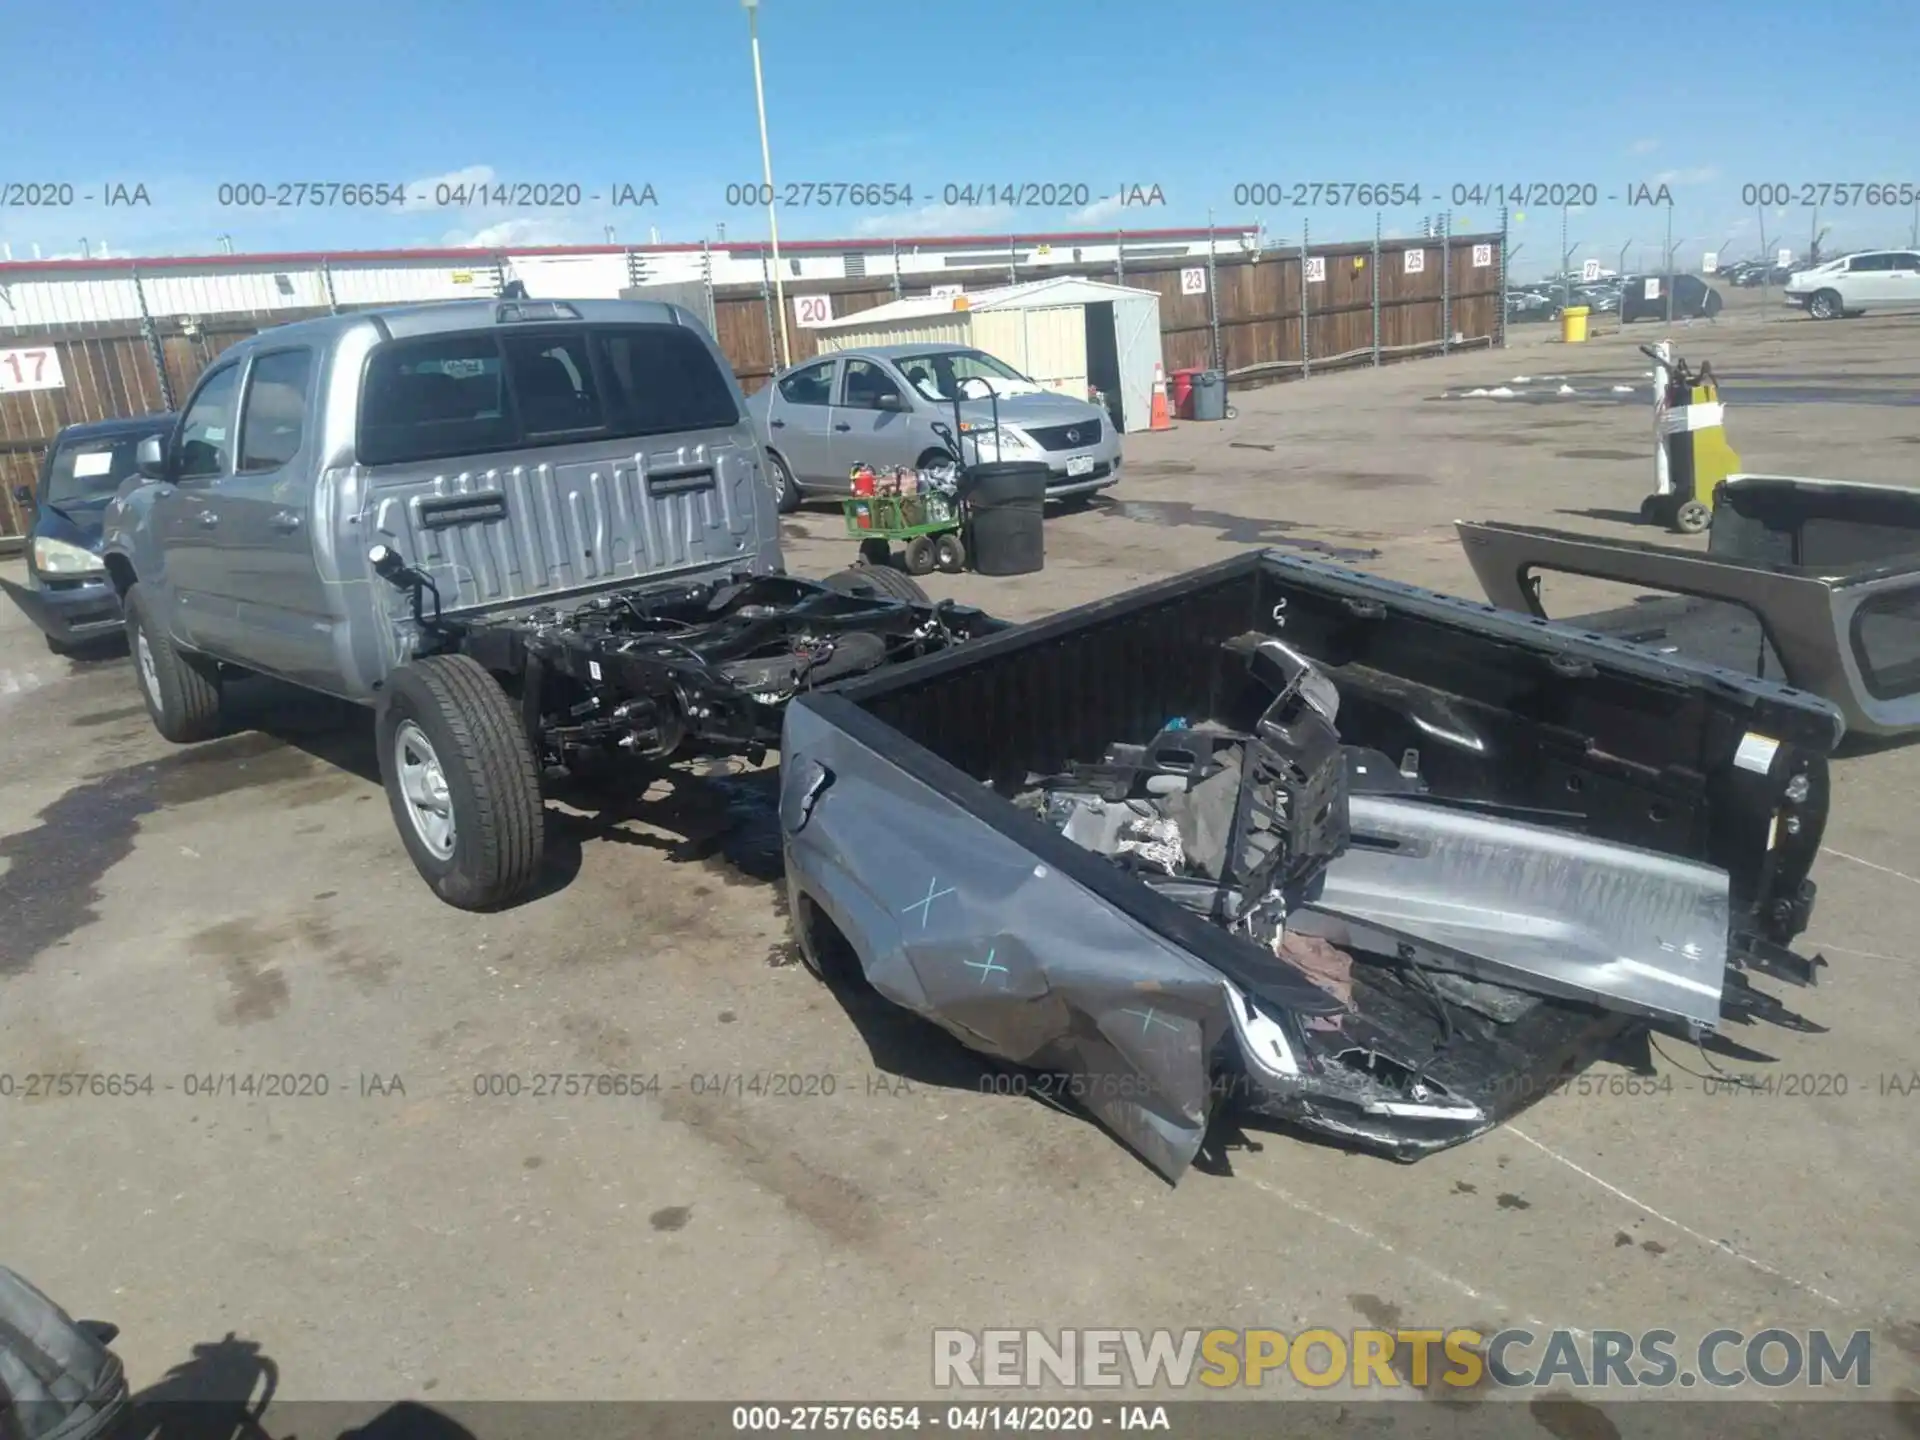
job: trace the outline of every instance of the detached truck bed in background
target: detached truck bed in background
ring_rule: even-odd
[[[816,973],[863,980],[983,1054],[1072,1078],[1063,1088],[1168,1178],[1182,1174],[1224,1102],[1403,1160],[1477,1135],[1604,1051],[1630,1056],[1652,1027],[1701,1038],[1726,1025],[1762,1021],[1815,1030],[1754,977],[1810,985],[1818,967],[1785,948],[1807,925],[1840,716],[1830,703],[1785,686],[1295,556],[1258,552],[793,700],[784,721],[781,811],[792,910],[803,954]]]

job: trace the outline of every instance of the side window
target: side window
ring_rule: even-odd
[[[291,461],[301,448],[312,364],[312,351],[303,349],[278,352],[258,357],[252,367],[241,421],[238,472],[253,473],[277,469]]]
[[[831,381],[834,361],[828,360],[814,363],[792,373],[779,382],[780,394],[787,403],[796,405],[827,406],[831,400]]]
[[[511,391],[518,406],[522,430],[529,437],[564,432],[599,429],[604,426],[604,414],[594,378],[585,335],[579,332],[563,335],[518,335],[505,338],[503,343]]]
[[[1909,252],[1903,252],[1894,257],[1894,269],[1912,272],[1920,271],[1920,254]]]
[[[237,363],[228,365],[206,381],[191,402],[182,426],[172,474],[176,480],[216,478],[227,474],[231,466],[240,367]]]
[[[1920,692],[1920,587],[1907,587],[1882,593],[1866,600],[1856,609],[1850,640],[1868,692],[1880,700],[1902,699]]]
[[[882,397],[889,395],[900,396],[899,388],[881,367],[870,361],[855,358],[846,361],[842,386],[843,404],[850,407],[874,409],[882,409]]]
[[[1884,272],[1893,268],[1891,255],[1876,254],[1853,257],[1849,262],[1849,274],[1867,271]]]

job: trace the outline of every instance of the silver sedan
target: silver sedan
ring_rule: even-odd
[[[1079,501],[1119,481],[1122,438],[1104,408],[1046,389],[984,351],[947,344],[895,344],[835,352],[787,370],[748,399],[748,409],[760,431],[784,510],[792,510],[807,496],[845,496],[854,465],[950,470],[954,459],[936,425],[958,432],[967,462],[1040,462],[1050,467],[1049,500]]]

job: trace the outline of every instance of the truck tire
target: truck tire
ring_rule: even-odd
[[[380,770],[397,829],[420,874],[441,899],[459,908],[478,911],[503,906],[527,891],[539,873],[544,853],[544,813],[539,774],[518,710],[491,674],[468,655],[427,656],[399,669],[389,680],[378,709],[376,731]]]
[[[211,739],[221,731],[218,668],[211,662],[181,651],[153,617],[142,587],[136,584],[124,596],[125,624],[138,687],[157,732],[173,743],[188,744]]]
[[[931,599],[913,577],[888,567],[862,566],[834,573],[821,582],[826,588],[850,595],[876,595],[922,605],[931,605]]]

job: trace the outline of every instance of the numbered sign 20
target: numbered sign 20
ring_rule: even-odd
[[[51,347],[0,349],[0,393],[64,389],[64,378],[57,351]]]
[[[830,295],[814,295],[796,296],[793,301],[796,323],[802,327],[817,327],[830,322],[833,318],[831,299]]]
[[[1477,268],[1485,268],[1491,266],[1493,261],[1493,249],[1492,244],[1474,244],[1472,248],[1472,267]]]
[[[1207,275],[1204,267],[1189,267],[1180,270],[1181,290],[1184,295],[1197,295],[1207,293]]]
[[[1309,283],[1319,283],[1325,281],[1327,272],[1326,265],[1326,258],[1322,256],[1311,256],[1306,259],[1305,279]]]
[[[1423,273],[1425,268],[1425,250],[1415,248],[1404,251],[1404,273],[1409,274]]]

